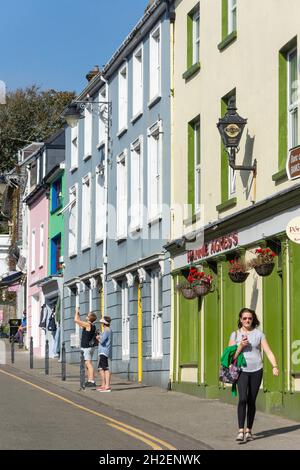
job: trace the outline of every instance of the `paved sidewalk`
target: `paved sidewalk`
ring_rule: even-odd
[[[94,390],[80,391],[79,378],[79,366],[67,365],[67,381],[62,383],[60,374],[61,364],[55,359],[50,361],[50,375],[45,377],[44,368],[44,359],[34,360],[34,370],[29,369],[29,352],[16,350],[15,363],[12,367],[37,377],[45,382],[49,382],[87,397],[114,409],[119,410],[198,440],[215,449],[223,449],[248,450],[253,449],[300,450],[300,423],[263,413],[257,412],[254,432],[256,436],[255,441],[244,444],[239,444],[234,441],[237,432],[236,413],[236,407],[216,400],[201,399],[190,395],[165,390],[155,387],[145,386],[123,380],[113,376],[112,385],[112,393],[100,393]],[[10,358],[8,354],[8,365],[10,365]]]

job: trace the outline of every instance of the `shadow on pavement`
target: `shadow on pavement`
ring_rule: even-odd
[[[273,429],[263,431],[255,433],[254,432],[255,440],[262,439],[270,437],[277,435],[284,434],[291,432],[296,431],[300,429],[300,425],[294,425],[292,426],[284,427]]]

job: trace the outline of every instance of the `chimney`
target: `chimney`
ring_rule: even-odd
[[[90,70],[86,76],[86,78],[88,81],[89,83],[100,71],[99,66],[97,65],[95,65],[92,70]]]

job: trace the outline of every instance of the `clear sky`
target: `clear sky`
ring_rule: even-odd
[[[44,89],[66,90],[80,92],[87,83],[85,75],[95,65],[101,66],[106,63],[128,34],[142,16],[149,0],[0,0],[0,80],[4,81],[8,90],[25,87],[36,83]]]

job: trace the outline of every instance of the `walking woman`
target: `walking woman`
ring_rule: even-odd
[[[237,350],[234,356],[235,360],[242,351],[248,365],[243,368],[238,380],[238,391],[239,395],[238,412],[238,421],[239,429],[236,441],[253,440],[252,434],[252,430],[256,409],[256,400],[263,376],[263,366],[261,350],[265,352],[272,366],[274,376],[279,376],[279,370],[275,357],[268,344],[264,334],[258,328],[260,323],[254,310],[246,308],[244,308],[239,312],[238,330],[232,333],[230,337],[229,346],[238,345]],[[247,425],[246,429],[244,428],[246,417],[247,413]]]

